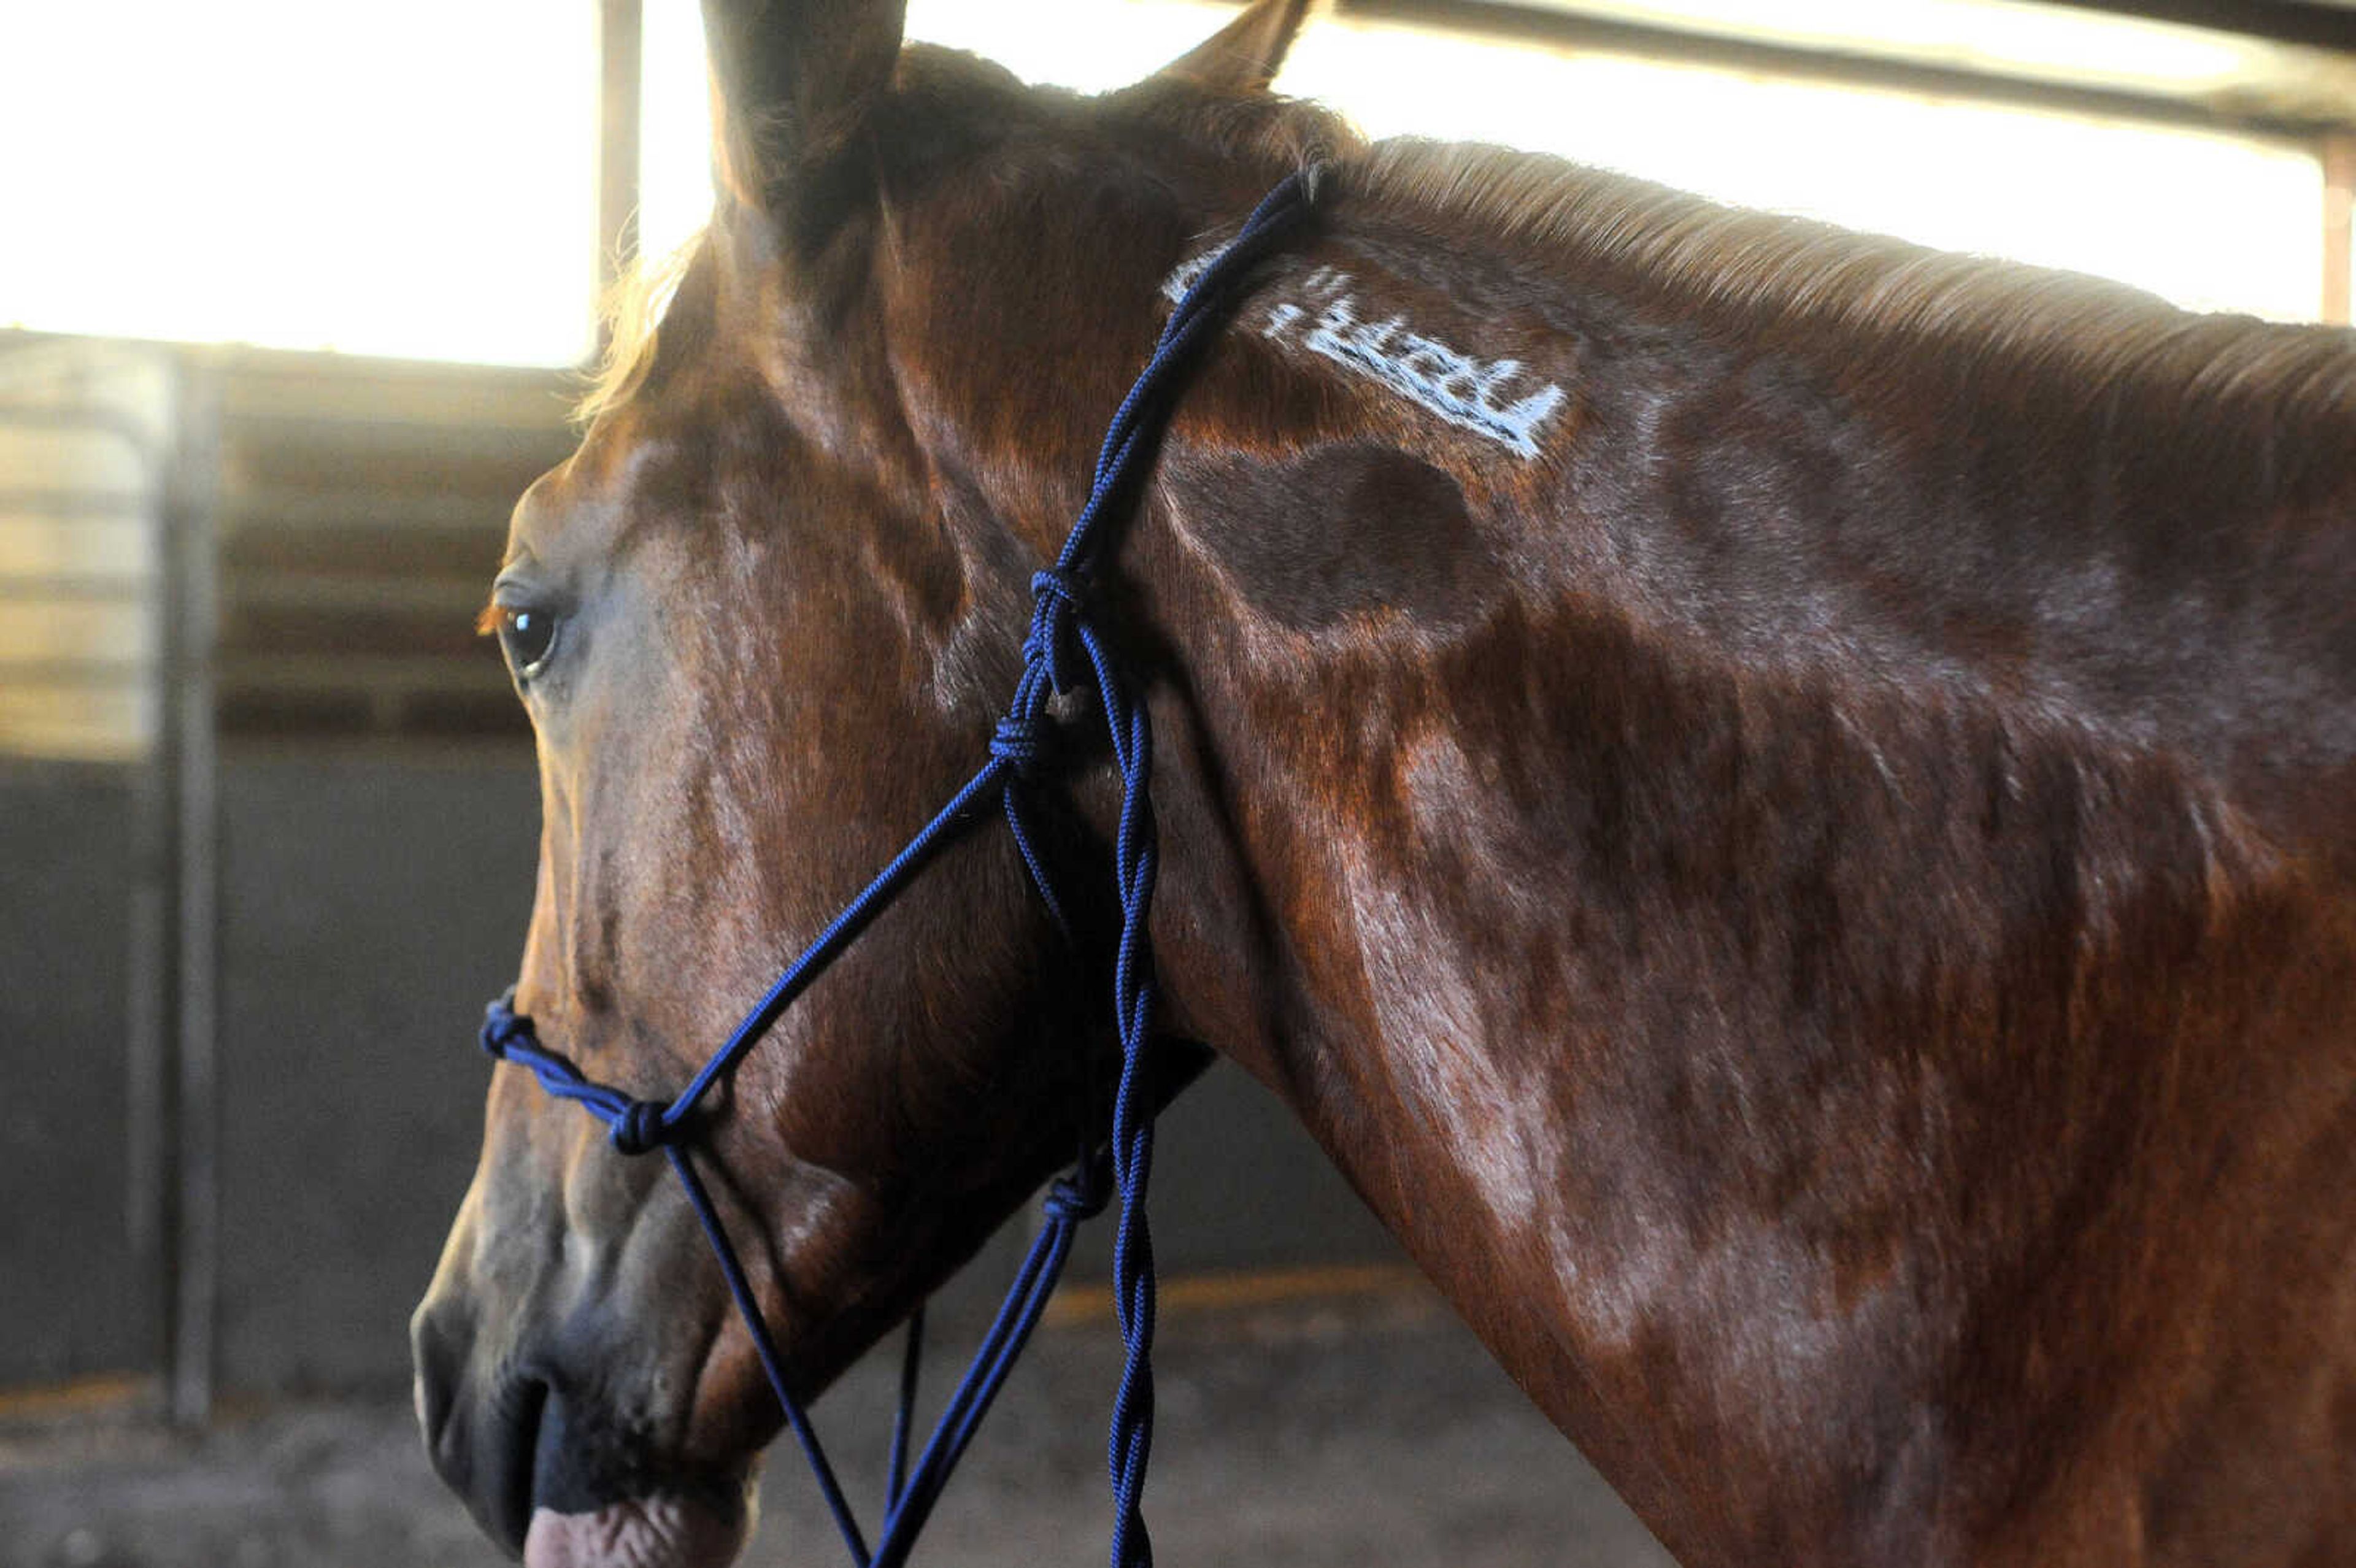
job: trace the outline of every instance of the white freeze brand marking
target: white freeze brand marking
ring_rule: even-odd
[[[1566,397],[1559,386],[1548,382],[1510,401],[1511,384],[1525,374],[1516,359],[1481,360],[1409,329],[1400,315],[1372,322],[1362,320],[1350,273],[1322,266],[1301,281],[1307,304],[1279,301],[1266,310],[1261,335],[1284,347],[1305,348],[1400,393],[1447,421],[1496,442],[1526,459],[1538,455],[1537,433]],[[1181,263],[1162,284],[1165,295],[1177,302],[1221,251],[1215,250]]]

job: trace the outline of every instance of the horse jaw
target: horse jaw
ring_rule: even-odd
[[[748,1483],[740,1504],[731,1509],[710,1499],[665,1495],[610,1505],[588,1513],[564,1514],[542,1508],[533,1513],[524,1546],[524,1568],[724,1568],[733,1563],[750,1537],[756,1511],[756,1495]]]

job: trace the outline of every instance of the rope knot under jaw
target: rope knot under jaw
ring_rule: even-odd
[[[1109,1196],[1105,1183],[1096,1180],[1082,1181],[1067,1174],[1053,1182],[1042,1205],[1042,1212],[1047,1219],[1076,1223],[1094,1217],[1106,1208]]]
[[[625,1157],[637,1157],[667,1144],[674,1137],[674,1125],[666,1120],[668,1107],[660,1102],[638,1100],[630,1102],[610,1124],[610,1140],[614,1147]]]

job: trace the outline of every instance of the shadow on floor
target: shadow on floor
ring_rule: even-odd
[[[1169,1315],[1158,1355],[1160,1414],[1147,1509],[1160,1561],[1169,1565],[1505,1568],[1675,1568],[1670,1558],[1434,1299],[1418,1291]],[[380,1401],[272,1407],[186,1437],[125,1420],[56,1420],[0,1428],[0,1563],[9,1568],[487,1568],[503,1562],[428,1472],[405,1405]],[[1111,1327],[1093,1320],[1043,1331],[943,1501],[916,1560],[990,1568],[1102,1563],[1109,1512],[1103,1475],[1103,1424],[1120,1356]],[[816,1410],[854,1499],[869,1504],[880,1490],[894,1345],[847,1376]],[[763,1525],[745,1563],[834,1565],[841,1554],[798,1455],[779,1447],[764,1485]],[[958,1344],[938,1345],[929,1371],[936,1396],[951,1381]]]

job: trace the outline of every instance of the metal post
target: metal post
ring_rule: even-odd
[[[640,192],[640,138],[643,16],[641,0],[600,0],[598,48],[600,67],[598,147],[598,274],[601,295],[625,274],[636,257]]]
[[[2356,263],[2356,239],[2351,238],[2351,221],[2356,219],[2356,132],[2340,131],[2323,137],[2319,155],[2324,176],[2322,322],[2343,326],[2351,323],[2351,263]]]
[[[141,753],[131,773],[132,881],[127,949],[125,1151],[126,1243],[155,1304],[156,1365],[169,1367],[172,1275],[173,1157],[170,1126],[176,981],[177,752],[172,696],[177,624],[167,427],[160,423],[144,448],[142,515],[147,526],[143,590],[153,658],[139,673]]]
[[[220,419],[218,367],[199,349],[175,358],[175,444],[166,483],[166,594],[171,607],[165,720],[172,752],[174,859],[177,873],[172,922],[177,938],[174,1104],[175,1168],[167,1356],[170,1413],[174,1421],[189,1425],[208,1420],[213,1401],[219,1275],[218,933],[218,762],[213,666],[217,621],[214,539],[220,463]]]

